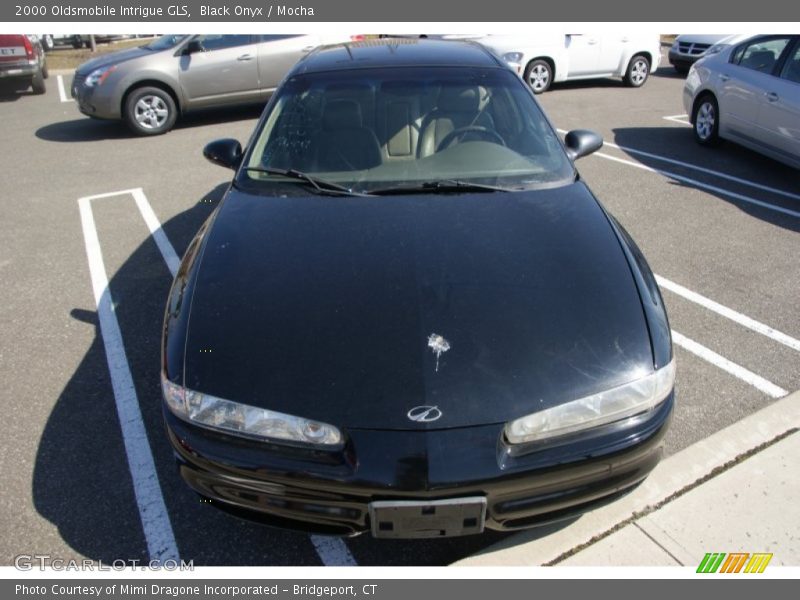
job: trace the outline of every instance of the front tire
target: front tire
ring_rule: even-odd
[[[631,60],[628,66],[624,79],[625,84],[630,87],[638,88],[644,85],[648,78],[650,73],[650,62],[645,55],[636,55]]]
[[[535,94],[541,94],[549,89],[553,78],[553,70],[551,66],[546,60],[541,59],[537,59],[530,62],[526,68],[524,78],[528,83]]]
[[[692,116],[693,131],[695,139],[700,145],[707,146],[714,146],[720,143],[719,132],[719,112],[718,103],[712,94],[706,94],[699,99],[695,104]]]
[[[126,99],[124,107],[124,119],[131,130],[136,134],[145,136],[162,134],[168,131],[173,127],[177,117],[177,106],[169,93],[162,89],[154,87],[140,87],[131,92]]]

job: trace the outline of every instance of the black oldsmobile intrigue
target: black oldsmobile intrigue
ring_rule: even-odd
[[[524,528],[577,515],[620,496],[644,479],[658,462],[673,405],[674,364],[667,316],[651,271],[633,241],[582,182],[571,161],[599,148],[603,140],[587,130],[572,131],[562,143],[523,81],[481,47],[469,43],[420,40],[383,40],[320,48],[297,64],[272,98],[244,151],[236,140],[213,141],[204,151],[211,161],[237,170],[232,184],[187,251],[171,291],[165,318],[162,379],[167,429],[185,482],[222,509],[272,525],[345,536],[370,531],[377,537],[435,537]]]

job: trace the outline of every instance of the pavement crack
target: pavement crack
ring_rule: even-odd
[[[635,527],[655,544],[680,566],[686,566],[662,544],[647,531],[643,528],[636,522],[634,522],[633,525]]]

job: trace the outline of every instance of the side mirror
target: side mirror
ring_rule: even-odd
[[[206,159],[215,164],[228,168],[235,169],[239,166],[243,155],[241,144],[235,139],[226,138],[213,141],[206,145],[203,150],[203,154]]]
[[[572,130],[565,135],[565,144],[568,156],[572,161],[588,155],[600,149],[603,145],[603,141],[602,136],[593,131],[587,130]]]
[[[184,49],[184,54],[188,55],[205,51],[205,50],[200,41],[201,40],[193,39],[187,45]]]

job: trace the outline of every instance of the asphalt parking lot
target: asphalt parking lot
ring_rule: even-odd
[[[1,356],[5,433],[0,454],[4,483],[0,498],[0,563],[10,565],[19,553],[103,560],[140,560],[173,552],[197,565],[447,565],[499,540],[500,534],[435,541],[377,541],[365,536],[344,541],[279,531],[236,520],[199,501],[178,478],[160,420],[159,341],[164,303],[176,261],[221,197],[231,172],[211,165],[200,154],[205,142],[226,136],[246,142],[259,114],[258,108],[208,112],[186,118],[171,133],[155,138],[134,138],[122,125],[85,119],[62,92],[69,89],[69,74],[49,78],[47,95],[11,94],[0,97],[4,130],[2,286],[0,290]],[[658,277],[670,315],[678,363],[677,407],[665,448],[673,454],[800,387],[800,179],[797,171],[730,144],[711,151],[696,145],[682,115],[682,78],[663,66],[641,90],[627,89],[617,79],[560,85],[538,98],[558,129],[592,128],[608,142],[601,152],[579,161],[579,170],[596,194],[637,241]]]

